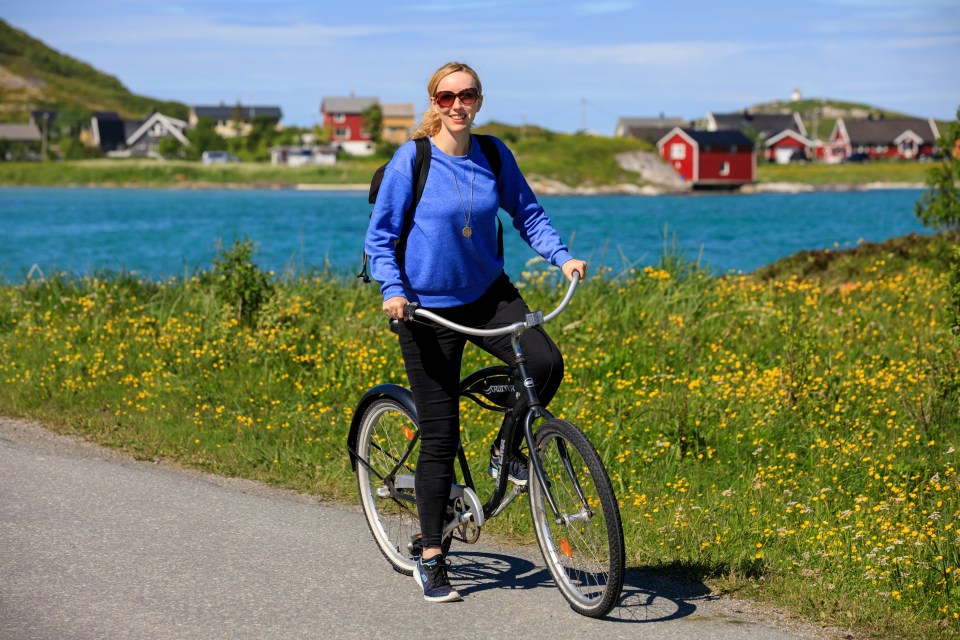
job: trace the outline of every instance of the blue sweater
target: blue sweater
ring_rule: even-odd
[[[423,194],[414,214],[401,269],[397,262],[394,242],[400,237],[404,214],[412,201],[415,143],[411,141],[401,146],[386,168],[365,240],[372,278],[380,282],[384,300],[400,295],[428,307],[449,307],[462,305],[478,299],[503,271],[504,259],[498,255],[497,212],[501,207],[511,216],[513,225],[532,248],[552,265],[559,266],[572,257],[524,178],[513,155],[500,140],[494,139],[502,157],[498,195],[496,179],[478,143],[474,139],[466,156],[449,156],[434,145],[431,150],[431,162]],[[471,209],[471,171],[473,175],[471,227],[473,234],[468,239],[461,234]]]

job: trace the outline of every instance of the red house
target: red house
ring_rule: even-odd
[[[766,160],[780,164],[786,164],[792,161],[803,161],[811,159],[811,155],[816,148],[816,143],[812,141],[800,133],[790,129],[786,129],[766,139],[763,154]]]
[[[363,118],[363,112],[373,104],[378,103],[378,99],[373,97],[324,97],[321,106],[321,112],[323,120],[323,126],[331,132],[331,144],[342,149],[348,154],[357,156],[370,155],[374,152],[374,145],[365,129]]]
[[[907,118],[886,118],[846,121],[839,117],[830,136],[830,142],[838,149],[842,149],[845,157],[855,153],[865,154],[870,159],[897,159],[908,160],[933,155],[936,142],[940,136],[936,123],[933,119]]]
[[[756,157],[754,143],[744,134],[737,130],[703,131],[677,127],[659,140],[657,145],[661,156],[686,180],[691,181],[694,187],[737,187],[743,184],[754,182],[756,177]]]

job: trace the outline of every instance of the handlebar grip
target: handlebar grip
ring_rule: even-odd
[[[403,314],[406,320],[412,320],[415,318],[416,310],[420,308],[420,303],[416,302],[412,302],[407,305],[404,309]]]

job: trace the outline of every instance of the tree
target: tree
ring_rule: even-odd
[[[182,155],[183,150],[183,146],[176,138],[170,137],[163,137],[157,141],[156,150],[163,158],[170,159]]]
[[[52,138],[76,138],[84,128],[89,127],[92,115],[92,110],[77,104],[69,103],[60,105],[57,109],[56,122],[56,128],[51,128],[50,134]]]
[[[223,150],[227,146],[225,140],[217,133],[213,121],[208,117],[203,117],[198,120],[196,126],[192,129],[187,131],[187,137],[191,144],[186,150],[185,154],[188,159],[199,159],[204,151],[213,150]]]
[[[382,135],[383,117],[382,110],[378,102],[374,102],[364,110],[362,114],[365,132],[373,143],[379,143]]]
[[[960,228],[960,191],[957,187],[957,182],[960,177],[960,107],[958,107],[956,120],[950,123],[946,133],[942,135],[938,143],[942,158],[928,170],[926,180],[928,188],[922,195],[916,204],[915,213],[925,226],[931,226],[939,229]]]

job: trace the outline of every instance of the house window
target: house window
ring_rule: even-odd
[[[719,176],[728,176],[730,173],[730,163],[726,161],[721,163],[720,167]]]
[[[686,158],[686,145],[680,143],[676,143],[671,145],[670,150],[670,158],[674,160],[682,160]]]
[[[337,113],[333,114],[333,121],[336,123],[344,123],[346,120],[346,115],[343,113]]]
[[[350,127],[337,127],[334,133],[334,137],[338,139],[350,139]]]

